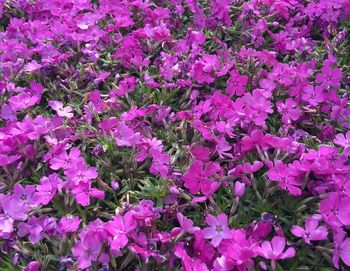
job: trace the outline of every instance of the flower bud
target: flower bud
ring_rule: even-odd
[[[112,188],[117,191],[118,189],[119,191],[119,187],[120,187],[118,182],[114,180],[111,182],[111,184]]]
[[[234,195],[237,197],[242,197],[245,193],[245,189],[246,185],[245,184],[238,181],[236,181],[234,187]]]

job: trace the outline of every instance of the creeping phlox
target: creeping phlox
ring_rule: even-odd
[[[0,269],[33,271],[46,270],[175,270],[198,271],[303,270],[348,270],[350,266],[350,55],[350,0],[208,0],[22,0],[0,1]]]

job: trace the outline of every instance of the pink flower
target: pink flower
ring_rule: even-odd
[[[337,134],[334,140],[333,141],[334,143],[343,147],[344,147],[343,154],[346,155],[350,155],[350,131],[347,131],[346,135],[344,137],[344,134]]]
[[[35,200],[35,185],[29,185],[25,186],[25,188],[22,187],[21,184],[17,183],[14,187],[12,197],[21,204],[24,208],[29,209],[36,207]]]
[[[94,84],[99,84],[101,82],[105,82],[108,78],[110,76],[110,72],[102,72],[94,79],[93,83],[94,81]]]
[[[237,270],[250,270],[253,264],[252,258],[257,257],[256,252],[258,244],[254,239],[248,238],[245,231],[241,229],[237,230],[232,230],[231,232],[232,238],[222,241],[218,249],[218,250],[221,255],[222,256],[217,258],[214,264],[219,268],[214,270]]]
[[[127,146],[129,147],[134,146],[138,143],[140,143],[141,138],[141,134],[128,127],[124,122],[119,122],[121,123],[118,123],[115,130],[114,131],[114,136],[117,146]]]
[[[219,137],[215,139],[216,143],[215,151],[218,153],[220,158],[224,159],[225,156],[233,159],[233,155],[229,152],[232,148],[232,146],[230,146],[229,142],[226,141],[224,137]]]
[[[22,270],[25,271],[40,271],[40,266],[41,266],[39,262],[37,261],[32,261]]]
[[[311,85],[308,85],[304,87],[302,93],[302,100],[306,102],[313,106],[317,106],[319,104],[324,101],[323,92],[323,90],[319,87],[315,87]]]
[[[197,159],[195,160],[200,160],[204,162],[209,162],[210,158],[210,149],[202,146],[195,146],[197,147],[192,147],[191,150],[192,155]]]
[[[63,108],[63,103],[59,101],[49,101],[48,103],[51,108],[56,111],[57,115],[61,117],[65,117],[69,119],[73,117],[75,115],[72,112],[72,108],[70,106],[64,107]]]
[[[302,112],[299,107],[298,109],[298,104],[291,98],[287,98],[289,99],[286,99],[285,103],[281,102],[280,101],[276,103],[277,107],[279,113],[282,114],[282,120],[284,124],[289,124],[293,121],[295,121],[299,119],[301,115]]]
[[[204,55],[201,60],[197,60],[195,61],[191,71],[190,71],[189,75],[193,77],[197,82],[202,83],[210,83],[214,82],[216,76],[215,73],[219,68],[220,63],[219,62],[218,57],[215,55]]]
[[[233,0],[214,0],[210,2],[211,4],[211,14],[217,18],[217,19],[222,20],[223,23],[228,26],[231,26],[232,22],[231,18],[230,17],[230,6],[233,2]]]
[[[13,163],[22,157],[19,155],[6,155],[0,154],[0,166],[3,167]]]
[[[295,249],[291,247],[289,248],[284,252],[284,249],[286,245],[286,241],[285,238],[278,236],[274,236],[271,241],[264,241],[261,245],[258,250],[258,254],[263,257],[267,259],[276,260],[290,258],[295,256]]]
[[[102,244],[97,235],[93,232],[89,232],[83,236],[83,238],[77,242],[76,242],[74,247],[72,248],[72,252],[73,256],[78,258],[77,263],[78,268],[80,269],[84,269],[90,267],[92,263],[93,262],[97,261],[98,257],[101,261],[101,257],[99,258],[101,248]]]
[[[46,236],[46,235],[51,234],[55,231],[56,227],[56,222],[55,218],[44,216],[38,218],[34,216],[31,216],[27,223],[21,222],[18,225],[18,233],[17,233],[19,237],[23,237],[29,234],[29,239],[32,244],[36,244]]]
[[[156,150],[151,150],[151,155],[153,159],[152,162],[151,166],[149,170],[151,174],[158,175],[158,174],[161,176],[165,178],[166,177],[168,173],[168,169],[170,164],[170,158],[168,154],[160,152]]]
[[[185,183],[184,186],[189,189],[192,194],[197,194],[200,190],[206,195],[209,191],[206,189],[214,182],[210,177],[214,175],[218,170],[218,166],[216,163],[210,162],[204,167],[204,163],[203,162],[199,160],[195,160],[191,165],[187,173],[184,174],[183,179]]]
[[[66,170],[65,173],[68,178],[68,180],[76,185],[77,185],[82,182],[85,183],[89,182],[94,179],[98,178],[98,173],[95,167],[88,167],[82,162],[83,163],[78,163]]]
[[[325,222],[332,227],[338,228],[343,225],[350,226],[350,198],[334,192],[333,192],[328,195],[328,197],[320,202],[320,210]]]
[[[90,197],[93,198],[103,199],[105,195],[104,191],[95,188],[91,188],[91,183],[89,182],[80,182],[79,184],[75,186],[72,190],[72,194],[73,194],[76,200],[76,202],[83,206],[88,206],[90,203]]]
[[[13,96],[10,98],[9,99],[9,104],[11,105],[11,109],[14,111],[19,111],[17,110],[25,109],[36,104],[40,101],[41,97],[40,95],[33,95],[27,92],[23,92],[15,96]]]
[[[34,195],[36,199],[36,203],[46,205],[55,197],[57,190],[57,185],[61,182],[63,182],[59,177],[57,174],[52,174],[47,177],[45,177],[41,178],[40,182],[41,184],[36,186],[37,191]]]
[[[212,262],[216,255],[216,251],[212,244],[207,241],[207,240],[203,238],[203,231],[197,231],[194,235],[194,240],[193,247],[194,255],[200,259],[200,260],[209,265]]]
[[[297,196],[301,194],[301,189],[299,188],[302,184],[300,180],[291,174],[289,169],[287,165],[285,165],[282,161],[278,160],[279,161],[276,161],[274,166],[268,171],[268,176],[270,180],[278,182],[280,188],[289,191],[292,195]]]
[[[186,271],[209,271],[207,265],[200,260],[195,258],[191,258],[187,253],[184,247],[184,245],[181,241],[181,243],[177,243],[175,247],[175,255],[182,260],[183,269]]]
[[[322,73],[317,74],[316,78],[316,82],[321,84],[324,88],[332,87],[336,88],[336,89],[340,87],[340,81],[343,75],[342,74],[341,70],[337,68],[333,69],[328,63],[322,67],[321,72]]]
[[[120,249],[124,248],[127,244],[128,243],[128,239],[127,234],[135,230],[137,226],[137,222],[136,221],[133,217],[133,213],[134,212],[130,211],[124,214],[124,216],[116,215],[113,220],[106,223],[104,227],[108,232],[111,236],[111,238],[109,241],[111,248],[112,252],[113,250],[114,255],[118,256],[120,253]]]
[[[118,86],[118,90],[112,90],[112,94],[119,96],[125,96],[126,94],[134,91],[137,84],[137,80],[135,77],[131,76],[127,76],[126,78],[121,81],[120,82]]]
[[[311,241],[326,240],[327,238],[328,233],[327,229],[323,226],[317,226],[319,225],[319,221],[318,220],[311,217],[308,217],[305,222],[305,229],[299,226],[295,225],[294,224],[290,232],[296,236],[303,238],[304,240],[307,244],[311,244],[310,240]]]
[[[211,239],[211,242],[215,248],[216,247],[219,246],[222,240],[232,238],[231,232],[227,224],[228,224],[228,219],[226,215],[224,214],[220,214],[216,219],[213,215],[209,214],[206,218],[206,222],[210,227],[205,228],[203,231],[203,238],[207,239]]]
[[[174,228],[172,231],[172,233],[176,233],[176,235],[180,235],[186,233],[194,234],[197,231],[201,229],[199,227],[195,227],[193,226],[193,222],[192,220],[187,218],[180,213],[178,213],[177,216],[177,218],[179,222],[181,228]]]
[[[12,197],[6,196],[1,198],[1,206],[3,210],[3,214],[0,214],[0,237],[7,237],[7,235],[13,232],[13,225],[15,221],[25,221],[27,218],[27,209],[22,207],[24,206],[20,204],[22,203],[21,202]]]
[[[6,104],[3,104],[1,107],[0,114],[0,118],[10,121],[17,120],[17,117],[13,111],[10,105]]]
[[[245,190],[246,186],[245,183],[242,183],[238,181],[236,181],[234,185],[234,195],[237,197],[241,197],[245,194]]]
[[[250,135],[247,135],[242,138],[242,143],[244,152],[245,151],[249,151],[253,149],[256,149],[257,146],[266,146],[266,145],[269,140],[269,136],[264,134],[261,130],[253,130]]]
[[[31,73],[35,72],[39,70],[43,67],[41,64],[37,63],[37,61],[33,60],[31,62],[26,64],[23,68],[24,71]]]
[[[235,94],[238,96],[242,96],[245,92],[245,86],[246,86],[248,81],[248,77],[246,76],[241,76],[238,71],[234,70],[233,70],[230,75],[230,77],[228,81],[228,85],[226,89],[226,93],[230,96],[232,96]]]
[[[62,217],[58,225],[58,229],[57,227],[58,232],[62,233],[63,234],[72,232],[76,232],[79,227],[80,223],[81,223],[81,219],[77,216],[76,216],[67,215]]]
[[[62,168],[65,170],[71,168],[73,164],[83,163],[84,159],[80,156],[80,150],[75,147],[70,150],[69,154],[63,149],[59,154],[54,156],[50,161],[50,168],[54,170],[58,170],[58,169]]]
[[[345,235],[345,231],[339,230],[341,231],[334,232],[334,238],[333,236],[334,244],[333,258],[332,260],[334,265],[338,270],[339,268],[339,258],[341,258],[346,265],[350,267],[350,238],[348,238],[344,239]]]
[[[43,135],[47,133],[53,128],[51,120],[48,119],[41,115],[39,115],[33,120],[29,117],[25,117],[23,121],[21,122],[17,122],[16,124],[18,129],[14,129],[14,133],[18,135],[26,135],[29,139],[33,140],[37,140],[38,139]]]
[[[246,174],[248,174],[256,172],[262,168],[263,167],[263,163],[259,161],[255,161],[253,162],[255,163],[251,164],[247,162],[243,163],[241,166],[241,171]]]

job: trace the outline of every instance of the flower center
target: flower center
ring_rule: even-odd
[[[216,226],[216,231],[220,233],[221,231],[222,233],[223,229],[221,225],[217,225],[219,226]]]

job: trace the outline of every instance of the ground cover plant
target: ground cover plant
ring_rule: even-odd
[[[138,270],[233,271],[256,270],[350,270],[350,7],[350,0],[158,0],[8,0],[0,3],[0,270],[45,270]]]

